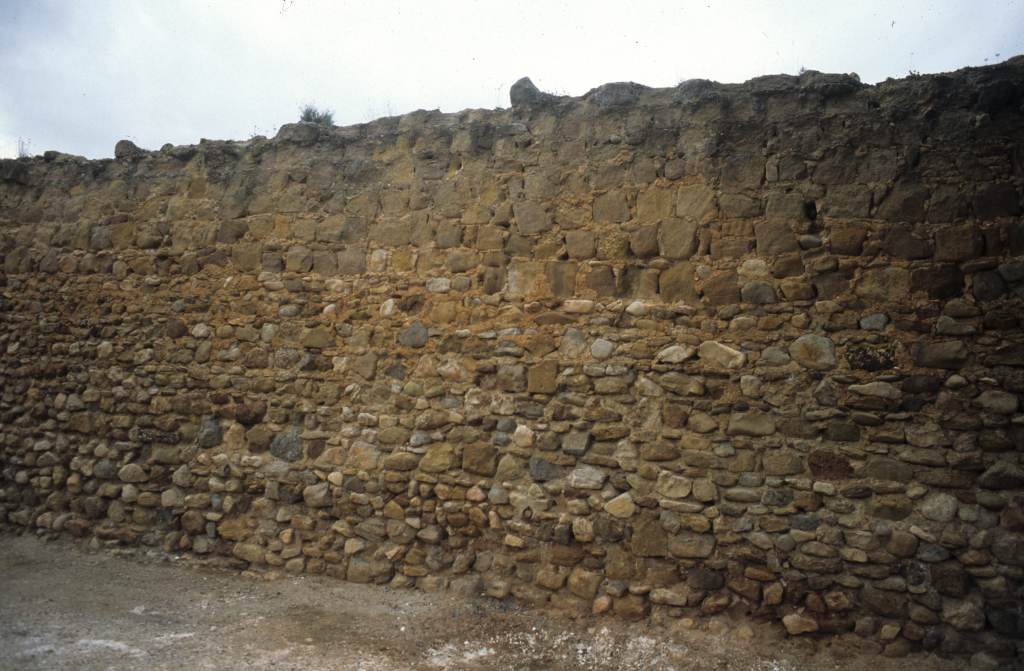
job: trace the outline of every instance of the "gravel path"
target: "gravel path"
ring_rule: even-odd
[[[314,577],[287,577],[274,580],[256,580],[225,571],[200,568],[154,555],[82,552],[66,540],[47,541],[27,536],[0,536],[0,668],[15,670],[246,670],[365,670],[370,671],[459,669],[658,670],[798,671],[831,669],[884,671],[907,667],[908,660],[873,659],[854,648],[834,646],[815,652],[810,642],[782,640],[772,629],[714,626],[709,631],[621,624],[603,619],[576,623],[490,601],[353,584]],[[959,668],[931,657],[914,658],[915,671]]]

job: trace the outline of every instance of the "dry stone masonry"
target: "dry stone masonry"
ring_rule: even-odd
[[[725,85],[695,79],[666,90],[611,83],[576,99],[542,94],[526,79],[512,87],[512,109],[414,113],[346,128],[288,124],[275,137],[144,150],[122,141],[111,160],[90,161],[56,152],[0,163],[0,520],[6,528],[68,533],[101,544],[142,544],[238,568],[324,574],[353,581],[479,593],[580,616],[696,620],[717,614],[780,621],[793,636],[842,636],[890,656],[922,648],[1011,659],[1024,635],[1024,255],[1024,58],[994,66],[865,86],[854,76],[808,72]]]

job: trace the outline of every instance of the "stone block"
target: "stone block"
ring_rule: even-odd
[[[595,222],[602,223],[619,223],[627,221],[630,217],[630,209],[625,194],[620,191],[610,191],[597,197],[594,201],[592,215]]]
[[[658,245],[660,255],[670,259],[689,259],[696,250],[697,242],[697,232],[698,224],[695,219],[667,218],[660,225],[658,233]]]
[[[872,191],[867,185],[857,184],[844,184],[829,187],[823,209],[828,216],[839,218],[865,218],[869,216],[872,200]]]
[[[639,258],[650,258],[658,255],[659,251],[658,226],[653,225],[651,226],[642,226],[634,231],[630,235],[630,250],[633,255]]]
[[[741,194],[727,194],[722,195],[719,200],[719,204],[721,216],[725,218],[749,218],[761,216],[763,210],[762,203],[759,198],[754,198]]]
[[[337,253],[337,272],[341,275],[357,275],[365,272],[367,267],[366,251],[362,248],[357,246],[351,246]]]
[[[588,259],[594,257],[596,250],[596,245],[594,235],[591,231],[583,231],[574,230],[566,232],[565,239],[566,251],[571,258],[576,259]]]
[[[672,556],[683,559],[703,559],[709,557],[714,551],[716,540],[715,536],[708,534],[699,534],[688,532],[683,532],[670,537],[668,541],[668,551]]]
[[[530,367],[528,371],[527,380],[527,391],[531,393],[552,394],[557,390],[558,362],[551,360],[546,360]]]
[[[778,222],[801,222],[806,220],[807,211],[803,196],[798,193],[774,191],[768,194],[766,201],[765,216],[769,221]]]
[[[972,205],[976,217],[983,220],[989,220],[1001,217],[1010,217],[1018,215],[1021,211],[1019,194],[1016,189],[1011,183],[1003,182],[981,184],[975,192]]]
[[[657,517],[641,516],[632,523],[632,528],[630,548],[635,555],[641,557],[668,557],[668,536]]]
[[[925,207],[929,195],[927,189],[920,184],[912,182],[901,182],[896,185],[890,193],[886,195],[876,210],[876,218],[897,222],[919,222],[924,219]]]
[[[936,260],[958,262],[969,260],[983,253],[983,240],[976,225],[970,224],[942,227],[935,234],[935,250],[934,255]]]
[[[552,225],[552,218],[543,205],[532,201],[518,201],[513,204],[513,211],[517,228],[520,234],[526,236],[537,235],[550,229]]]
[[[857,256],[861,254],[867,234],[867,229],[865,225],[857,223],[836,223],[831,226],[829,237],[831,251],[835,254],[849,256]]]
[[[643,224],[655,224],[663,220],[673,217],[675,213],[675,206],[676,194],[674,189],[654,187],[641,192],[637,195],[637,219]]]
[[[732,271],[726,271],[712,276],[705,281],[702,288],[702,293],[705,299],[712,305],[727,305],[740,303],[742,299],[736,273]]]
[[[697,300],[694,269],[691,263],[678,263],[661,272],[658,279],[659,294],[662,300],[668,302],[675,302],[679,301],[693,303]]]
[[[704,184],[693,184],[679,187],[677,191],[676,206],[676,216],[684,220],[699,223],[704,223],[714,218],[717,214],[717,209],[714,191]]]

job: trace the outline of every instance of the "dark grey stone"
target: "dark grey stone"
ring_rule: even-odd
[[[197,434],[197,441],[200,447],[205,448],[210,448],[219,445],[222,441],[222,433],[219,421],[213,417],[204,419]]]
[[[767,282],[754,281],[745,283],[741,290],[741,297],[744,303],[761,304],[771,304],[777,302],[777,297],[773,286]]]
[[[973,282],[972,293],[977,300],[986,301],[997,299],[1006,292],[1007,287],[1002,277],[998,272],[992,271],[983,271],[974,275]]]
[[[302,456],[301,430],[297,427],[293,427],[285,431],[275,435],[270,444],[269,449],[270,453],[276,457],[285,461],[295,461]]]
[[[541,92],[528,77],[523,77],[515,82],[510,89],[510,101],[513,107],[540,105],[554,100],[555,96]]]
[[[425,326],[418,320],[416,320],[399,334],[397,338],[399,344],[407,347],[420,348],[426,345],[429,335]]]
[[[563,477],[565,469],[539,457],[535,456],[529,460],[529,471],[532,479],[539,482],[544,482],[557,479]]]

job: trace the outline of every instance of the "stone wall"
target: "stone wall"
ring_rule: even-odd
[[[858,636],[865,648],[898,655],[919,647],[1012,656],[1024,630],[1024,421],[1019,400],[1024,388],[1024,220],[1024,58],[993,67],[865,85],[847,75],[769,76],[735,86],[689,80],[670,90],[611,83],[576,99],[542,94],[525,79],[513,86],[510,110],[421,111],[350,128],[285,125],[276,137],[144,151],[122,141],[113,160],[90,161],[62,154],[0,162],[0,519],[5,525],[91,537],[94,544],[145,544],[231,566],[325,574],[354,581],[477,592],[566,612],[664,620],[720,614],[782,620],[790,634]]]

